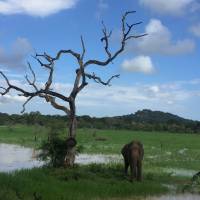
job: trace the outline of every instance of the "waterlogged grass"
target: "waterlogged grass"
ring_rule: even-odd
[[[120,154],[121,149],[124,144],[134,139],[142,141],[144,145],[145,151],[145,155],[144,164],[146,168],[151,167],[159,167],[163,168],[168,167],[188,169],[191,169],[199,171],[200,161],[200,150],[199,146],[200,140],[200,135],[190,134],[180,134],[168,133],[154,132],[156,133],[148,132],[133,131],[119,130],[105,130],[83,129],[79,129],[77,135],[78,144],[83,154],[84,153],[89,153],[96,154],[94,153],[113,154]],[[19,144],[24,146],[35,147],[39,147],[42,140],[47,140],[47,135],[48,129],[35,126],[27,126],[17,125],[19,126],[7,127],[0,127],[0,143],[4,143]],[[66,137],[66,133],[61,131],[60,135],[62,138]]]
[[[169,167],[199,170],[200,162],[200,150],[199,145],[200,139],[200,135],[188,134],[180,134],[168,133],[154,132],[156,133],[148,132],[131,131],[99,130],[96,131],[92,130],[79,130],[78,138],[79,142],[82,146],[85,152],[93,153],[120,154],[121,149],[124,144],[134,139],[139,140],[144,144],[145,154],[144,164],[148,167]]]
[[[142,196],[157,195],[168,192],[167,188],[162,185],[162,182],[168,182],[167,176],[159,174],[153,176],[146,173],[143,183],[138,183],[136,182],[132,183],[123,176],[121,165],[90,165],[88,166],[78,166],[73,169],[65,170],[67,169],[51,169],[45,168],[28,170],[24,170],[10,174],[0,174],[0,199],[9,200],[16,200],[20,199],[33,200],[34,193],[43,200],[82,200],[117,198],[125,198]]]

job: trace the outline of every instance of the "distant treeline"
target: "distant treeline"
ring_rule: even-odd
[[[172,114],[158,111],[144,110],[137,112],[134,114],[112,117],[107,117],[99,118],[87,116],[77,116],[78,122],[78,127],[81,128],[106,129],[117,129],[115,130],[122,129],[130,130],[153,131],[161,131],[181,133],[196,133],[200,134],[200,122],[198,121],[188,120]],[[38,112],[32,112],[28,114],[28,113],[22,115],[18,115],[14,114],[10,115],[4,113],[0,113],[0,125],[9,125],[18,124],[33,125],[37,125],[49,127],[55,125],[62,128],[67,126],[68,122],[68,116],[52,115],[43,115]]]

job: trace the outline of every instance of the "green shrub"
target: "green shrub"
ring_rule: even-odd
[[[47,164],[48,165],[52,167],[59,167],[63,166],[66,153],[66,142],[65,140],[60,138],[59,136],[60,128],[54,125],[52,125],[49,130],[48,136],[48,140],[47,141],[43,141],[41,146],[40,149],[39,159],[40,159],[46,162]]]
[[[66,142],[63,140],[57,137],[52,137],[54,138],[49,138],[49,140],[48,141],[44,141],[41,146],[41,151],[39,155],[39,159],[40,159],[47,162],[48,165],[54,167],[59,167],[63,166],[64,162],[64,160],[66,153]]]

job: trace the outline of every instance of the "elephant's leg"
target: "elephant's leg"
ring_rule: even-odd
[[[137,172],[138,174],[137,167],[137,161],[135,161],[134,164],[134,179],[137,179]]]
[[[142,162],[140,159],[137,164],[137,181],[142,181]]]
[[[133,181],[134,177],[134,164],[132,162],[130,165],[131,176],[130,180]]]
[[[130,166],[131,170],[131,181],[132,181],[136,178],[137,170],[137,165],[135,164],[138,164],[134,161],[133,161]]]
[[[128,171],[129,163],[127,160],[124,160],[124,172],[126,177],[128,175]]]

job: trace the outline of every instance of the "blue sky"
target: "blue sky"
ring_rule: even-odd
[[[136,10],[137,12],[128,18],[129,23],[143,21],[143,24],[134,29],[135,33],[149,33],[146,37],[131,41],[127,46],[125,52],[110,65],[105,68],[91,65],[88,71],[101,75],[102,79],[106,79],[115,74],[121,73],[120,79],[113,80],[112,87],[105,87],[90,81],[90,85],[77,97],[77,112],[81,115],[86,114],[94,116],[109,116],[133,113],[142,108],[170,112],[188,118],[200,120],[200,24],[200,4],[199,0],[116,0],[37,0],[0,0],[0,67],[16,85],[29,89],[22,77],[28,72],[26,65],[27,59],[31,62],[38,78],[38,85],[46,81],[46,71],[36,64],[30,56],[36,52],[48,52],[53,57],[59,49],[72,49],[76,51],[81,51],[80,35],[83,36],[87,50],[86,59],[96,58],[105,59],[105,53],[100,39],[102,35],[101,31],[102,27],[101,20],[114,32],[110,40],[110,46],[113,52],[117,48],[120,40],[121,16],[126,10]],[[55,67],[54,89],[65,94],[70,91],[76,67],[76,63],[71,57],[63,56]],[[0,98],[0,112],[15,113],[20,113],[24,99],[14,92]],[[27,105],[27,112],[39,110],[40,112],[53,114],[57,113],[62,114],[43,101],[37,98]],[[1,85],[6,84],[0,78]]]

